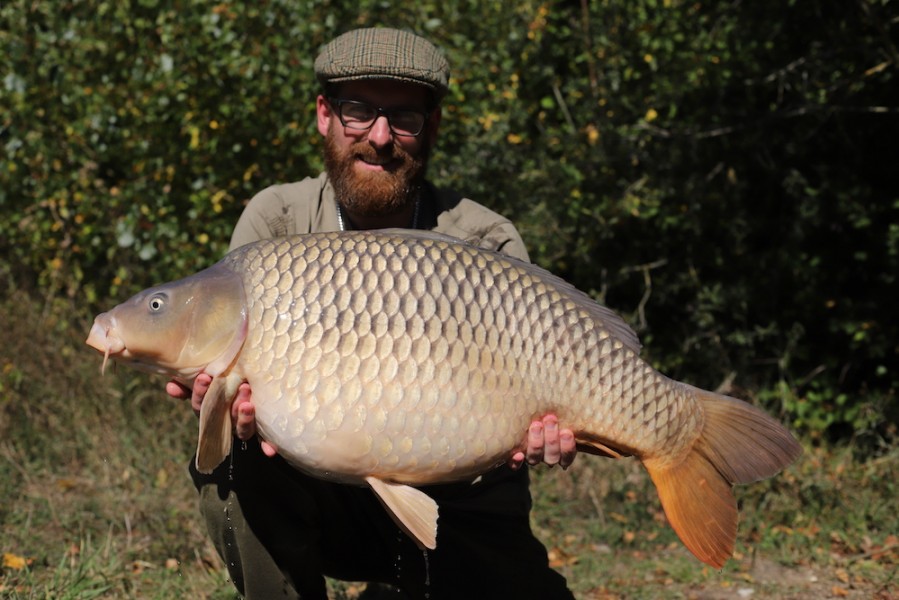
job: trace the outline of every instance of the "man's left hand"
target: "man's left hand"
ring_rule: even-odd
[[[574,460],[577,450],[573,432],[568,429],[559,429],[558,418],[551,414],[543,417],[543,419],[532,422],[528,430],[526,451],[516,451],[509,460],[508,465],[513,469],[519,469],[526,459],[528,464],[534,465],[543,462],[550,466],[559,465],[564,469],[568,468]]]

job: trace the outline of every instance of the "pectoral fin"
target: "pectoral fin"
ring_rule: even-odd
[[[421,491],[406,485],[389,483],[369,475],[366,480],[382,503],[400,527],[423,548],[432,549],[436,548],[438,509],[436,502]]]
[[[225,459],[231,451],[232,439],[231,404],[243,379],[238,375],[232,372],[225,376],[215,377],[203,399],[200,412],[199,434],[196,461],[197,470],[202,473],[209,473]]]

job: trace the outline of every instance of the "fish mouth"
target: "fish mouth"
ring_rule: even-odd
[[[86,344],[94,348],[105,355],[101,368],[101,374],[105,373],[105,369],[109,360],[110,356],[124,356],[126,352],[124,341],[115,333],[115,324],[113,319],[100,315],[95,319],[88,336],[86,340]]]

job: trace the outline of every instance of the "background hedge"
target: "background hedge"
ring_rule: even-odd
[[[321,44],[353,26],[390,25],[422,32],[447,52],[454,75],[430,176],[508,215],[519,225],[534,259],[625,315],[640,334],[652,361],[670,375],[758,400],[814,437],[864,442],[869,450],[895,436],[899,325],[899,187],[897,183],[897,4],[894,0],[739,2],[658,0],[537,2],[355,1],[168,2],[153,0],[4,1],[0,10],[0,270],[9,286],[27,287],[37,299],[72,298],[91,312],[148,285],[190,273],[220,258],[245,201],[264,186],[316,174],[321,168],[319,137],[315,129],[313,60]]]

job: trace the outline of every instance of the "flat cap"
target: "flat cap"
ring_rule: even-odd
[[[440,101],[448,90],[449,64],[439,49],[426,39],[412,33],[390,28],[366,28],[350,31],[339,36],[325,46],[315,60],[314,67],[316,76],[323,85],[363,79],[390,79],[422,85],[430,89],[436,102]]]

